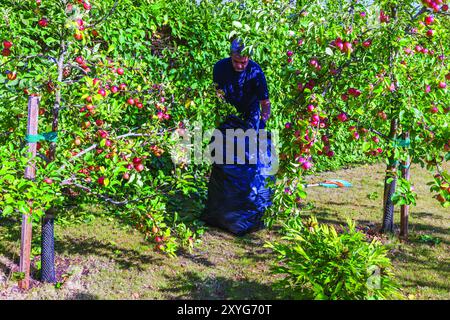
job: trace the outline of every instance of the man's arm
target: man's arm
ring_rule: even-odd
[[[264,122],[268,122],[267,121],[270,115],[271,110],[271,106],[270,101],[269,99],[265,99],[260,101],[261,111],[261,118]]]

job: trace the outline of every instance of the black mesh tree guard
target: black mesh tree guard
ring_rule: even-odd
[[[384,200],[383,206],[384,210],[383,215],[383,221],[382,232],[387,233],[394,233],[394,204],[392,200],[392,196],[395,192],[397,179],[395,176],[391,177],[388,174],[385,179]],[[396,168],[388,165],[388,171]],[[389,178],[392,178],[392,181],[388,183],[387,182]]]
[[[42,236],[41,249],[41,282],[55,283],[56,281],[54,262],[54,226],[54,214],[51,212],[47,212],[45,216],[42,219],[42,228],[41,232]]]

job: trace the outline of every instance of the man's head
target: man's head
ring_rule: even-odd
[[[230,54],[233,68],[236,72],[240,72],[244,71],[248,64],[249,58],[248,56],[242,55],[242,52],[245,46],[244,45],[241,40],[237,39],[236,39],[232,41],[230,48]]]

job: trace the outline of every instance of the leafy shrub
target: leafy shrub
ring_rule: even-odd
[[[367,242],[363,233],[356,231],[354,223],[348,221],[348,229],[339,234],[334,227],[318,223],[314,217],[303,224],[298,217],[288,221],[283,227],[284,235],[282,243],[275,242],[265,244],[277,254],[277,262],[273,267],[273,273],[287,275],[275,284],[280,289],[295,289],[294,298],[306,298],[340,300],[345,299],[387,299],[400,296],[396,293],[396,287],[392,280],[391,263],[387,255],[387,249],[378,241]]]

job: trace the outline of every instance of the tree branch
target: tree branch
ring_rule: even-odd
[[[144,134],[129,132],[131,133],[124,134],[116,137],[116,140],[125,139],[123,138],[132,137],[151,137],[157,135],[162,135],[163,133]],[[72,157],[67,161],[71,162],[80,157],[97,148],[98,144],[99,143],[96,143],[76,154],[76,155]],[[64,163],[58,170],[58,171],[63,170],[67,167]]]
[[[112,14],[115,10],[118,4],[118,0],[116,0],[109,12],[99,20],[87,26],[87,28],[91,28],[99,24],[104,21],[112,15]]]
[[[65,180],[60,183],[61,186],[73,186],[82,190],[97,197],[98,198],[103,200],[114,205],[121,206],[123,206],[132,203],[141,201],[145,199],[153,198],[156,195],[151,195],[141,198],[138,199],[124,200],[119,201],[112,198],[108,195],[97,193],[95,192],[90,188],[78,183],[76,183],[77,179],[73,176],[70,178]],[[155,190],[159,190],[158,186]]]

